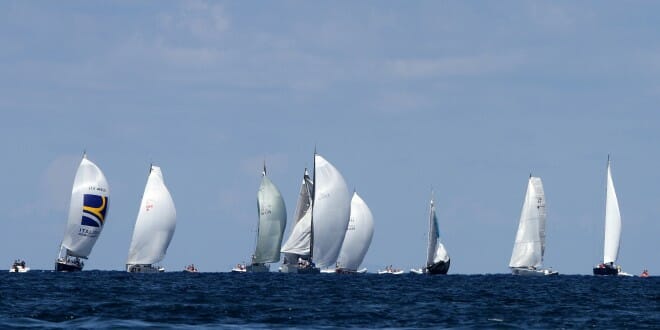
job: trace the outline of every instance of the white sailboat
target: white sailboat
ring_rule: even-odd
[[[418,274],[424,273],[433,275],[438,274],[446,275],[450,266],[450,258],[444,245],[440,240],[440,235],[437,217],[433,198],[431,198],[430,204],[428,242],[426,266],[422,269],[411,269],[411,273]]]
[[[631,276],[621,271],[621,267],[615,264],[617,259],[620,245],[620,240],[622,224],[618,201],[612,178],[611,169],[611,162],[608,154],[607,170],[605,224],[604,248],[603,255],[603,262],[593,267],[593,275],[614,275]]]
[[[127,272],[143,272],[148,273],[165,271],[156,264],[163,260],[175,230],[176,224],[176,209],[171,195],[164,182],[161,167],[151,165],[150,171],[143,195],[135,225],[127,259],[126,268]]]
[[[309,272],[318,273],[322,269],[335,268],[338,255],[343,243],[345,232],[349,222],[350,200],[346,182],[339,171],[323,157],[315,153],[314,158],[314,174],[313,184],[308,184],[308,175],[305,176],[298,205],[297,217],[304,209],[304,213],[293,228],[292,233],[282,249],[285,254],[285,259],[281,269],[282,272],[293,272],[304,273]],[[311,204],[305,209],[305,189],[311,186]]]
[[[350,218],[343,242],[337,261],[337,273],[358,273],[360,264],[361,264],[368,250],[373,237],[374,229],[373,214],[364,200],[355,192],[351,200],[350,213]]]
[[[545,197],[541,179],[530,175],[527,188],[513,250],[509,265],[513,275],[557,275],[558,272],[541,268],[545,249],[545,227],[547,214],[546,212]]]
[[[240,265],[240,267],[232,269],[233,272],[269,272],[269,263],[279,262],[280,256],[280,250],[282,239],[286,224],[286,209],[284,201],[279,190],[266,175],[266,168],[264,163],[261,184],[257,196],[258,213],[259,211],[257,230],[257,244],[253,255],[251,264],[246,266]]]
[[[100,169],[92,162],[88,160],[85,152],[77,170],[73,185],[66,229],[55,264],[55,271],[80,271],[84,266],[82,259],[87,259],[96,241],[100,235],[107,219],[109,188],[106,178]]]

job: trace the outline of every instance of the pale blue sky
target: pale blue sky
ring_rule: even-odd
[[[403,1],[319,2],[298,1],[172,2],[56,2],[4,1],[0,3],[0,143],[4,158],[0,165],[0,227],[3,233],[0,260],[9,266],[14,258],[25,258],[32,268],[51,269],[64,231],[72,181],[83,150],[103,169],[111,187],[109,218],[85,269],[123,269],[150,161],[160,165],[178,209],[177,229],[163,265],[172,271],[194,262],[203,271],[227,271],[252,253],[256,220],[256,196],[264,157],[272,180],[284,194],[290,218],[293,212],[304,166],[311,166],[314,146],[343,173],[351,188],[355,187],[375,215],[376,231],[364,264],[371,272],[390,264],[407,269],[424,262],[430,188],[435,189],[441,233],[452,259],[451,273],[504,273],[507,268],[530,170],[544,181],[548,210],[546,264],[563,273],[587,274],[602,257],[606,158],[613,154],[613,174],[624,219],[620,263],[627,272],[638,273],[646,266],[653,274],[660,273],[660,193],[659,187],[660,93],[660,4],[650,2],[580,1]]]

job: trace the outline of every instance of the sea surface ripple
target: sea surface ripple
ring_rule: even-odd
[[[660,328],[660,277],[633,278],[584,276],[518,277],[507,275],[459,275],[437,276],[405,275],[344,275],[326,274],[306,275],[271,273],[260,274],[194,273],[173,272],[156,274],[130,274],[118,271],[86,271],[78,273],[56,273],[48,271],[33,271],[25,274],[7,273],[0,275],[0,328],[36,327],[41,328],[346,328],[647,328]]]

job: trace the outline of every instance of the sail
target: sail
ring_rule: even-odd
[[[622,225],[618,201],[615,190],[611,173],[610,163],[608,159],[607,176],[605,224],[604,255],[604,263],[614,263],[617,259],[619,250],[621,230]]]
[[[286,224],[286,210],[283,198],[279,190],[264,173],[258,193],[257,203],[259,214],[258,234],[257,243],[252,263],[260,263],[275,262],[279,261],[282,239]]]
[[[174,203],[170,193],[164,183],[162,173],[160,167],[156,166],[152,166],[145,188],[134,229],[128,256],[127,264],[134,264],[151,265],[160,262],[164,257],[175,230],[176,222],[176,212]]]
[[[62,245],[67,251],[69,255],[86,258],[90,253],[103,228],[107,217],[109,196],[110,192],[106,178],[100,169],[84,155],[76,173],[73,185],[72,191],[67,225]]]
[[[545,247],[545,225],[546,219],[545,198],[541,179],[537,177],[530,177],[528,181],[528,185],[522,209],[512,255],[510,260],[509,267],[538,267],[542,264]]]
[[[311,227],[311,213],[312,195],[313,183],[308,174],[307,170],[305,170],[294,218],[296,222],[287,240],[283,246],[281,252],[284,253],[294,254],[304,256],[310,255]]]
[[[369,248],[374,232],[374,227],[373,216],[369,208],[362,198],[356,193],[354,193],[350,205],[350,218],[343,242],[337,261],[339,267],[349,270],[357,271],[365,256]]]
[[[444,246],[440,241],[439,227],[435,209],[434,201],[432,199],[430,204],[429,227],[429,238],[427,250],[427,259],[426,263],[427,267],[441,261],[445,262],[449,260],[449,256]]]
[[[349,222],[350,198],[346,183],[340,172],[322,156],[315,153],[314,186],[312,214],[313,246],[312,257],[318,268],[334,268],[340,250],[343,243],[345,232]]]

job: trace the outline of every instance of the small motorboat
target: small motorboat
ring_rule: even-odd
[[[20,273],[28,272],[30,269],[31,268],[27,267],[24,260],[15,260],[9,270],[9,272],[13,272]]]
[[[404,273],[402,269],[396,269],[394,268],[390,265],[385,268],[385,270],[380,270],[377,272],[379,275],[384,274],[399,275]]]
[[[410,269],[410,273],[412,274],[416,274],[419,275],[424,274],[424,270],[420,268],[415,268],[417,269]]]
[[[640,277],[645,278],[649,277],[650,276],[648,270],[646,269],[644,269],[642,273],[641,272]]]
[[[234,273],[245,273],[247,272],[246,265],[242,264],[238,264],[233,268],[232,268],[231,272]]]
[[[191,264],[185,267],[184,272],[198,273],[198,269],[193,265],[195,264]]]

